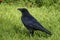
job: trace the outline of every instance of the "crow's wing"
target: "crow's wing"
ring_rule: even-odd
[[[33,18],[26,17],[24,18],[23,16],[22,21],[23,23],[31,28],[38,30],[39,29],[43,29],[43,27],[37,20],[32,17]]]
[[[29,26],[32,27],[37,30],[42,30],[43,28],[43,26],[35,19],[31,19],[33,20],[29,21]]]

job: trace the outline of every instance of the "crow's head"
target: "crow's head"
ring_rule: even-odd
[[[26,15],[24,16],[30,15],[30,14],[26,8],[18,8],[18,10],[22,12],[22,15]]]
[[[25,8],[18,8],[19,11],[23,12],[27,12],[28,10]]]

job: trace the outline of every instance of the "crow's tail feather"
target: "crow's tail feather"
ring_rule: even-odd
[[[46,29],[45,28],[44,32],[50,35],[52,35],[51,32]]]
[[[44,28],[40,28],[40,30],[50,35],[52,35],[51,32]]]

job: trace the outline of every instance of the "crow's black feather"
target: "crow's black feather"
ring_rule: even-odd
[[[19,9],[22,13],[22,15],[21,19],[26,28],[28,29],[31,35],[33,35],[35,30],[39,30],[48,34],[51,35],[51,32],[44,28],[35,18],[31,15],[30,14],[26,8],[18,8],[18,11]]]

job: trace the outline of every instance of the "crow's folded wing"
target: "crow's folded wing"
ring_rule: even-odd
[[[38,30],[39,29],[43,29],[43,27],[36,19],[32,19],[26,22],[28,23],[26,25],[34,29]]]

